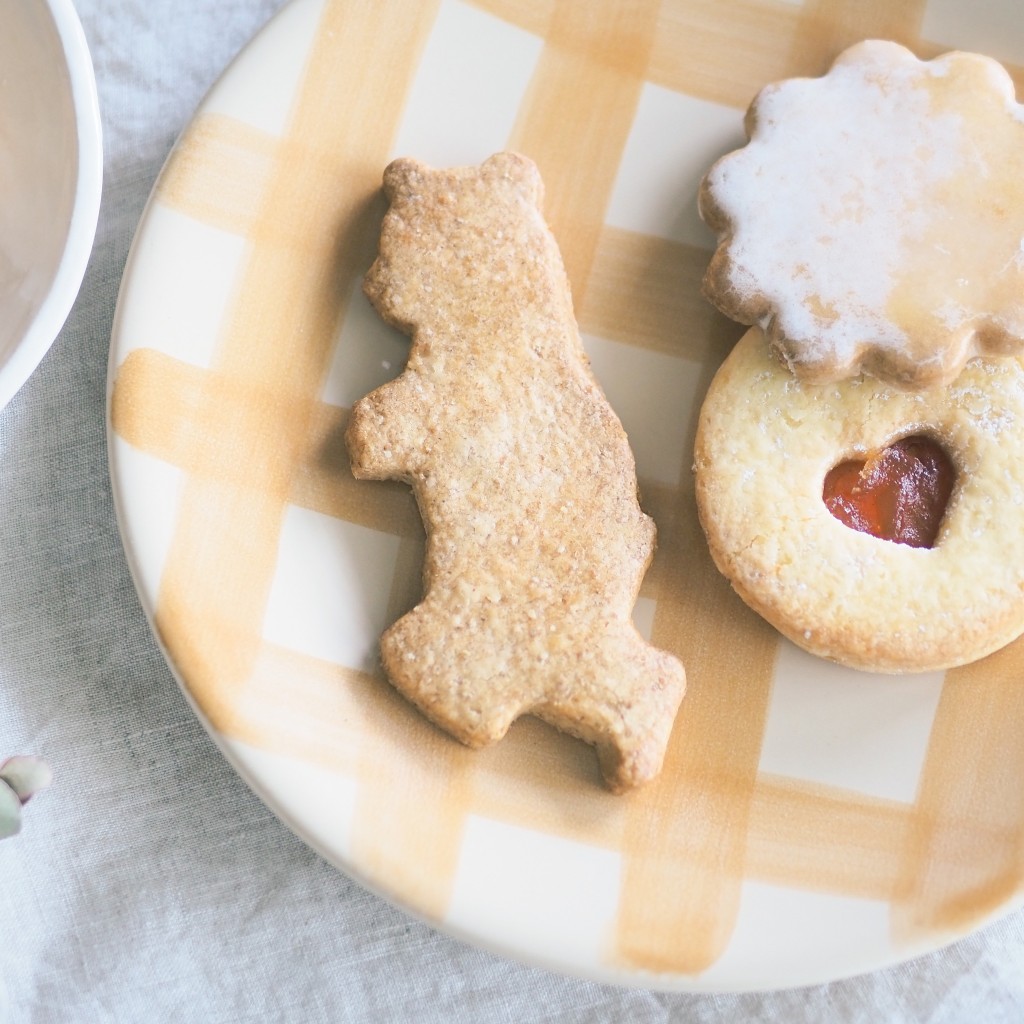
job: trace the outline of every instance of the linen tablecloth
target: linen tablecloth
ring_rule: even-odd
[[[945,950],[871,975],[806,989],[735,995],[666,994],[608,987],[527,967],[459,943],[372,895],[318,857],[268,811],[229,766],[193,714],[162,658],[135,594],[116,525],[108,475],[104,409],[108,348],[118,288],[131,240],[160,167],[198,102],[232,57],[283,3],[278,0],[78,0],[77,6],[93,54],[105,133],[105,188],[95,248],[78,302],[49,355],[0,418],[0,755],[36,752],[53,765],[55,784],[26,809],[22,834],[0,845],[0,1022],[190,1021],[684,1021],[995,1022],[1024,1020],[1024,913],[1015,913]]]

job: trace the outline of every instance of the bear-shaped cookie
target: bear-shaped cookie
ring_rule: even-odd
[[[705,278],[705,294],[732,319],[762,327],[771,347],[803,382],[828,383],[865,373],[908,390],[951,382],[973,355],[1024,352],[1024,108],[1015,101],[1012,79],[998,63],[981,55],[953,52],[926,62],[896,43],[868,40],[844,51],[824,77],[783,80],[760,91],[747,114],[748,145],[718,160],[702,183],[699,208],[720,241]]]
[[[574,318],[569,286],[558,248],[541,212],[542,182],[534,164],[523,156],[502,152],[478,166],[439,170],[409,159],[395,160],[383,173],[388,203],[377,256],[363,288],[383,319],[412,336],[409,358],[402,374],[355,403],[345,436],[356,478],[398,478],[411,484],[426,530],[423,600],[381,637],[382,664],[390,681],[432,721],[472,748],[498,741],[518,716],[530,713],[595,746],[606,783],[614,792],[628,789],[658,774],[686,681],[681,662],[642,639],[630,616],[654,548],[656,527],[639,506],[635,463],[624,430],[591,373]]]

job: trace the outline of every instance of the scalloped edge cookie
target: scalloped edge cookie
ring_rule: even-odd
[[[823,77],[789,79],[763,88],[746,113],[748,144],[718,160],[701,183],[699,202],[702,215],[719,239],[704,280],[704,293],[723,313],[742,323],[760,326],[782,361],[802,380],[821,383],[867,374],[910,390],[951,382],[970,358],[979,354],[1009,354],[1024,351],[1024,109],[1015,100],[1012,80],[999,63],[978,54],[951,52],[925,62],[897,43],[869,40],[845,50]]]

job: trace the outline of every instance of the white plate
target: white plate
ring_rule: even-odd
[[[515,957],[607,981],[689,990],[761,989],[822,981],[874,968],[938,947],[1019,903],[1022,884],[1024,734],[1021,644],[956,674],[890,679],[842,671],[789,647],[734,597],[711,565],[693,512],[690,455],[695,414],[712,372],[741,330],[714,315],[698,292],[711,241],[694,211],[697,182],[713,158],[742,141],[742,109],[766,79],[822,71],[853,30],[790,3],[568,4],[294,0],[247,48],[204,102],[165,167],[134,243],[116,317],[110,369],[111,461],[121,527],[142,600],[183,688],[242,775],[304,839],[344,870],[435,925]],[[629,432],[661,545],[635,614],[642,630],[684,658],[690,682],[662,778],[641,794],[614,798],[599,788],[592,750],[526,718],[496,748],[472,754],[426,725],[376,672],[378,633],[415,599],[423,534],[403,486],[352,481],[341,439],[346,407],[400,370],[406,342],[379,323],[358,289],[377,245],[380,171],[402,153],[439,165],[478,162],[500,148],[517,148],[536,158],[547,182],[546,208],[573,281],[578,317],[594,367]],[[983,48],[982,20],[949,3],[886,7],[884,30],[910,39],[925,56],[964,42]],[[990,37],[995,55],[1024,62],[1024,39],[1002,29]]]

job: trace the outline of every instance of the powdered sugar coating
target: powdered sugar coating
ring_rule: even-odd
[[[804,379],[827,382],[864,372],[913,388],[951,380],[973,354],[1022,350],[1024,337],[1024,120],[1007,73],[997,63],[979,55],[952,53],[925,63],[897,44],[869,40],[845,51],[823,78],[789,80],[763,89],[748,112],[749,145],[721,159],[708,173],[701,191],[701,212],[720,237],[705,283],[707,294],[727,314],[744,323],[759,324],[793,370]]]

